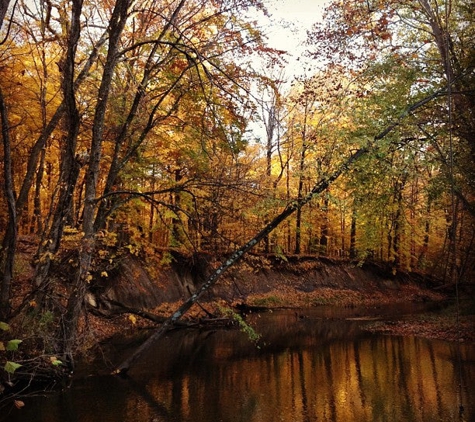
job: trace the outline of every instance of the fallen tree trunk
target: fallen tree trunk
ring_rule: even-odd
[[[109,318],[118,315],[126,313],[132,314],[156,323],[160,324],[164,322],[167,318],[158,316],[146,311],[142,309],[127,306],[119,302],[112,300],[103,300],[106,304],[111,306],[112,309],[106,311],[92,307],[90,309],[90,313],[96,314],[102,317]],[[113,305],[116,309],[112,308]]]
[[[213,286],[224,272],[242,259],[244,255],[262,240],[291,215],[297,210],[307,204],[315,196],[326,190],[338,177],[349,169],[353,163],[363,157],[371,150],[370,146],[358,149],[351,155],[329,176],[323,178],[318,181],[307,195],[288,204],[284,210],[269,223],[255,236],[244,245],[233,253],[206,281],[203,285],[180,306],[161,326],[157,331],[153,334],[130,356],[117,367],[112,374],[126,375],[132,365],[136,363],[147,349],[156,341],[161,337],[195,304],[203,294]],[[421,107],[437,97],[443,95],[443,91],[436,91],[436,92],[407,108],[397,121],[388,126],[382,131],[374,137],[374,142],[382,139],[399,125],[402,119],[403,119],[415,110]]]
[[[165,317],[159,316],[139,308],[131,307],[114,300],[106,300],[102,300],[105,304],[110,306],[110,310],[102,310],[97,308],[91,307],[89,311],[93,314],[105,318],[111,318],[117,315],[125,314],[125,313],[134,315],[153,322],[157,324],[162,324],[168,319]],[[193,322],[178,321],[173,325],[182,328],[186,328],[211,325],[232,325],[233,320],[229,318],[221,318],[214,315],[208,311],[198,302],[195,303],[207,314],[207,318],[200,318]]]

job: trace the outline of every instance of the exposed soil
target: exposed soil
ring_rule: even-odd
[[[222,320],[222,307],[252,307],[257,310],[261,309],[292,307],[298,308],[331,305],[345,307],[370,307],[412,302],[445,302],[453,297],[453,289],[432,278],[420,274],[394,273],[388,268],[372,263],[360,266],[350,262],[310,257],[294,257],[283,262],[267,257],[251,256],[249,260],[229,271],[203,300],[186,314],[183,320],[191,324],[207,324]],[[449,306],[442,312],[406,317],[400,321],[379,321],[366,326],[369,331],[401,335],[412,335],[452,341],[475,342],[475,304],[467,299],[458,310],[455,306]],[[203,280],[207,274],[199,274],[197,270],[188,270],[185,263],[181,262],[180,274],[170,268],[165,271],[165,277],[158,282],[160,286],[172,300],[163,300],[148,309],[153,315],[164,318],[172,314],[196,286],[192,278]],[[103,339],[117,332],[134,331],[142,327],[153,328],[156,324],[137,315],[127,313],[106,319],[95,316],[89,317],[89,330],[94,333],[94,339]],[[115,290],[109,290],[109,296],[118,299],[128,306],[141,306],[143,299],[137,301],[135,296],[127,296],[126,291],[131,291],[130,283],[138,283],[150,287],[150,280],[141,281],[136,272],[133,281],[121,279],[114,282]],[[471,286],[465,285],[463,291],[466,297]],[[125,281],[127,285],[127,290],[121,290],[121,285]],[[172,291],[179,292],[179,297],[172,295]],[[167,281],[175,285],[166,287]],[[164,295],[163,291],[154,296]]]
[[[293,256],[285,258],[273,256],[248,255],[243,262],[229,270],[207,294],[183,318],[185,322],[196,324],[222,318],[220,307],[236,307],[243,305],[262,308],[330,306],[359,307],[412,302],[441,302],[453,297],[453,288],[442,285],[437,279],[418,273],[394,273],[389,267],[375,263],[361,263],[310,256]],[[98,276],[91,286],[90,301],[90,311],[83,327],[81,340],[86,349],[91,349],[98,343],[118,333],[134,332],[143,327],[154,327],[158,324],[136,313],[126,312],[109,304],[119,302],[131,309],[143,310],[159,319],[168,317],[206,278],[218,266],[218,261],[203,253],[188,258],[174,252],[170,265],[160,265],[161,256],[146,262],[133,256],[122,256],[114,271],[108,270],[108,278]],[[399,321],[373,323],[368,329],[385,333],[422,336],[453,341],[475,342],[475,306],[473,300],[464,302],[464,307],[457,317],[454,306],[443,313],[417,316]],[[31,287],[31,260],[33,243],[24,238],[19,246],[18,273],[14,290],[14,307],[18,305],[27,298]],[[71,258],[67,250],[63,259],[56,262],[57,288],[67,294],[67,272],[65,265]],[[464,285],[460,291],[469,297],[474,285]],[[102,269],[98,268],[96,273],[101,275]]]

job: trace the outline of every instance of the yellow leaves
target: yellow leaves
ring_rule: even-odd
[[[87,275],[85,280],[86,280],[87,283],[90,283],[93,279],[93,278],[92,274],[88,273],[88,275]]]
[[[113,247],[117,245],[117,233],[110,232],[106,231],[102,231],[101,239],[104,246]]]
[[[45,262],[49,261],[53,260],[54,256],[54,254],[52,252],[48,251],[41,255],[39,259],[39,263],[47,263]]]
[[[70,226],[66,226],[63,231],[64,235],[67,236],[83,235],[83,233],[79,231],[79,230],[75,228]]]
[[[129,250],[130,254],[137,256],[139,256],[138,255],[140,251],[140,247],[136,245],[130,244],[126,245],[125,248]]]
[[[107,278],[108,277],[108,273],[106,271],[102,271],[101,273],[101,277]]]
[[[137,319],[134,315],[130,314],[128,317],[129,321],[133,324],[131,325],[136,325],[137,321]]]

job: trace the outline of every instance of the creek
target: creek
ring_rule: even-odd
[[[246,334],[234,329],[200,330],[183,329],[172,331],[155,345],[139,363],[131,369],[127,378],[108,375],[83,376],[75,379],[71,387],[61,392],[23,399],[25,406],[19,410],[13,407],[3,410],[0,421],[21,422],[278,422],[418,421],[422,422],[475,421],[475,346],[413,337],[389,336],[367,332],[361,328],[370,320],[418,311],[409,305],[406,309],[390,307],[369,310],[347,309],[325,307],[295,310],[282,310],[249,315],[247,321],[262,335],[257,345],[249,340]],[[132,350],[118,349],[115,358],[120,359]],[[460,404],[465,409],[460,416]]]

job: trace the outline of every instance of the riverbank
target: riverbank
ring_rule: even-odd
[[[393,272],[390,267],[376,263],[357,263],[346,260],[300,256],[288,257],[284,260],[277,257],[250,256],[245,262],[234,267],[195,305],[182,317],[185,323],[194,325],[211,324],[216,320],[220,325],[225,317],[223,309],[243,309],[264,310],[284,308],[303,308],[325,306],[369,308],[411,303],[444,303],[454,299],[454,286],[447,286],[435,278],[419,273]],[[472,286],[464,285],[459,290],[463,298],[460,309],[450,305],[442,312],[405,318],[399,322],[393,320],[368,326],[369,330],[391,334],[429,337],[450,341],[475,342],[475,305],[470,293]],[[133,277],[122,277],[114,281],[114,289],[108,291],[108,297],[125,304],[121,315],[113,315],[104,325],[104,318],[92,319],[94,338],[106,339],[117,330],[133,331],[142,328],[152,328],[158,325],[145,316],[134,312],[143,303],[143,298],[130,295],[130,285],[134,285],[136,291],[146,291],[152,284],[142,270]],[[208,274],[209,268],[199,258],[191,262],[178,258],[179,267],[170,267],[159,279],[160,290],[152,295],[176,300],[162,300],[147,310],[161,322],[175,312],[186,297],[193,293]],[[170,279],[174,282],[175,295],[171,294]],[[181,298],[177,300],[176,292],[181,293]]]
[[[244,309],[265,310],[281,308],[302,308],[324,306],[371,308],[410,303],[444,303],[454,298],[454,287],[446,286],[439,280],[426,274],[401,272],[396,273],[387,265],[371,262],[362,263],[311,256],[292,256],[284,258],[273,256],[251,255],[230,270],[181,319],[186,326],[221,325],[227,317],[225,309]],[[95,344],[102,343],[118,333],[132,333],[143,328],[153,329],[176,311],[184,300],[196,291],[217,265],[209,256],[198,255],[189,258],[176,254],[171,264],[151,276],[147,268],[138,259],[128,258],[123,262],[124,270],[109,278],[103,288],[95,291],[90,301],[90,314],[87,321],[87,329],[83,330],[83,344],[88,345],[85,350],[93,349]],[[405,319],[399,323],[394,322],[374,324],[367,329],[391,334],[424,336],[451,341],[475,342],[474,327],[475,306],[465,301],[457,320],[455,307],[450,307],[443,313]],[[460,291],[469,298],[470,286],[465,286]]]
[[[348,308],[358,308],[360,318],[364,320],[368,314],[376,315],[379,309],[382,316],[376,321],[369,321],[363,326],[367,331],[391,335],[414,336],[454,342],[475,343],[475,301],[468,299],[462,300],[459,307],[450,299],[450,294],[435,293],[408,283],[390,295],[380,291],[356,292],[352,290],[333,288],[320,288],[310,293],[297,291],[288,286],[263,293],[251,294],[244,299],[230,301],[224,299],[200,302],[189,310],[182,320],[183,327],[208,328],[229,327],[229,315],[226,310],[230,309],[239,314],[266,312],[282,309],[294,309],[304,314],[306,309],[321,307],[342,308],[341,319],[346,318]],[[160,326],[149,319],[128,312],[106,319],[90,316],[89,327],[94,335],[95,340],[103,343],[120,334],[132,334],[142,330],[150,331]],[[401,313],[401,319],[393,318],[385,319],[385,308],[389,307],[393,309],[399,305],[404,309],[410,304],[424,304],[433,311],[410,314]],[[151,313],[161,319],[167,318],[180,306],[182,302],[166,302],[154,308]]]

